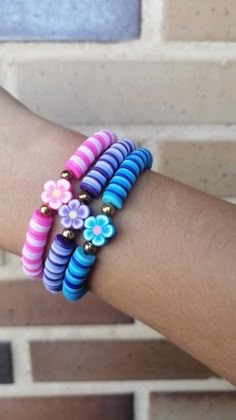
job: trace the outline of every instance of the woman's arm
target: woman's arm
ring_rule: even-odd
[[[99,261],[89,282],[91,290],[111,304],[157,330],[186,351],[232,382],[236,385],[236,261],[235,253],[236,245],[236,208],[232,205],[153,172],[146,172],[140,178],[132,191],[122,212],[117,212],[114,219],[119,231],[118,236],[99,252]],[[2,182],[0,206],[0,247],[19,255],[32,210],[40,204],[39,198],[43,183],[49,179],[57,179],[65,161],[83,140],[84,136],[57,126],[33,114],[2,91],[0,97],[0,175]]]

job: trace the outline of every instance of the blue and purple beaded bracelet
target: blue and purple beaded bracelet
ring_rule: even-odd
[[[89,216],[85,221],[83,235],[85,242],[83,246],[79,246],[73,251],[66,269],[62,285],[62,291],[65,298],[72,301],[80,300],[86,294],[87,290],[86,286],[88,277],[96,261],[96,256],[95,254],[97,247],[101,247],[107,244],[109,239],[116,235],[117,230],[113,223],[112,218],[116,210],[121,210],[128,195],[135,183],[139,175],[146,169],[150,169],[153,161],[151,153],[146,148],[141,148],[128,154],[119,166],[114,175],[109,178],[110,180],[103,193],[102,198],[103,203],[101,213],[96,216]],[[86,188],[90,188],[90,193],[98,192],[98,195],[106,183],[100,185],[101,181],[100,174],[105,180],[106,176],[103,172],[104,168],[100,161],[98,167],[99,181],[95,189],[95,184],[89,184],[93,178],[85,177],[85,182],[80,183]],[[110,160],[111,156],[109,150],[103,155],[106,155],[104,162],[112,166],[114,174],[114,167]],[[96,164],[91,172],[94,176],[97,171],[93,172],[96,167]]]

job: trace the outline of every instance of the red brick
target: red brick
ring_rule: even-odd
[[[150,340],[146,340],[116,341],[85,341],[77,342],[73,341],[65,342],[31,342],[31,351],[33,371],[33,376],[35,381],[55,381],[124,380],[180,379],[207,378],[215,376],[209,369],[175,346],[166,341]]]
[[[71,397],[16,398],[1,398],[0,405],[0,418],[4,420],[63,420],[67,419],[74,420],[133,420],[132,396],[117,396],[95,396],[83,397],[79,396]]]
[[[153,394],[151,398],[151,413],[150,420],[174,420],[178,419],[185,420],[231,420],[235,420],[236,416],[236,393],[230,392],[231,393],[221,392],[213,393],[200,393],[194,394],[190,393],[178,394]]]
[[[66,325],[89,324],[106,324],[129,323],[133,322],[131,318],[110,306],[90,293],[79,302],[70,302],[65,300],[61,294],[53,295],[47,292],[41,283],[32,281],[11,281],[7,282],[0,282],[0,326],[39,325]]]

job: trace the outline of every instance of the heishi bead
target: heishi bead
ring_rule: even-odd
[[[66,280],[72,284],[80,289],[84,284],[87,277],[87,275],[89,272],[89,270],[88,273],[82,275],[81,273],[79,276],[77,272],[75,277],[74,273],[73,275],[72,273],[73,269],[72,272],[69,267],[66,272],[66,276],[65,276],[64,280]]]
[[[90,166],[102,152],[109,148],[112,144],[116,142],[117,138],[114,133],[107,130],[102,130],[94,134],[86,140],[83,143],[75,152],[64,165],[64,169],[68,171],[77,179],[78,179],[88,170]]]
[[[80,184],[81,189],[88,192],[94,198],[98,197],[104,187],[109,181],[125,158],[135,149],[135,144],[130,140],[123,140],[114,144],[105,152],[103,154],[98,161],[94,166],[84,178]]]
[[[77,247],[70,261],[65,273],[65,277],[63,283],[62,289],[64,297],[69,300],[77,300],[86,294],[87,291],[85,285],[88,274],[94,264],[96,259],[96,255],[86,254],[84,251],[83,247]]]
[[[70,301],[76,301],[80,299],[84,296],[85,296],[87,292],[86,288],[84,288],[80,291],[74,294],[68,292],[64,282],[63,283],[63,294],[66,299]]]
[[[43,249],[43,247],[37,247],[33,246],[27,241],[26,241],[23,248],[23,256],[27,258],[32,261],[33,264],[35,260],[39,260],[41,256],[41,253]]]
[[[36,247],[45,246],[47,241],[47,238],[44,236],[42,237],[33,233],[32,231],[28,231],[26,235],[27,242],[32,245]]]
[[[48,280],[50,280],[52,282],[56,280],[57,280],[61,279],[62,275],[59,273],[60,274],[56,273],[53,273],[45,267],[44,268],[44,273]]]
[[[42,268],[37,270],[31,270],[33,269],[28,270],[23,264],[22,268],[25,274],[29,277],[34,279],[38,279],[41,280],[43,272],[43,269]]]
[[[23,258],[25,268],[28,269],[35,270],[40,268],[41,266],[41,259],[40,259],[33,261],[30,259],[26,257],[22,257],[22,260]]]
[[[29,277],[34,278],[42,278],[43,263],[43,259],[42,259],[45,246],[47,239],[47,235],[51,228],[53,220],[53,217],[48,215],[46,218],[39,209],[34,211],[34,212],[30,221],[30,225],[28,230],[22,252],[22,258],[23,270]]]
[[[63,237],[62,235],[58,234],[55,238],[53,242],[48,256],[45,263],[45,267],[43,275],[43,281],[46,288],[53,293],[61,291],[65,271],[71,256],[74,250],[75,246],[74,241],[69,240]]]
[[[147,149],[141,148],[135,151],[134,151],[121,163],[120,167],[116,172],[114,176],[109,184],[103,193],[102,200],[104,204],[111,204],[115,208],[120,210],[123,206],[125,199],[135,183],[137,178],[144,169],[150,169],[152,165],[152,155]]]
[[[48,233],[48,232],[50,229],[52,224],[53,218],[52,216],[48,217],[44,217],[41,213],[39,209],[38,209],[36,210],[35,210],[30,221],[30,226],[35,233],[37,234],[44,233]]]

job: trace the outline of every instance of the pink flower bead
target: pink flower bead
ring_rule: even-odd
[[[44,190],[41,196],[42,201],[46,204],[52,209],[57,210],[64,204],[66,204],[72,199],[73,195],[71,191],[72,187],[69,181],[64,179],[60,179],[57,181],[49,181],[44,184]]]

